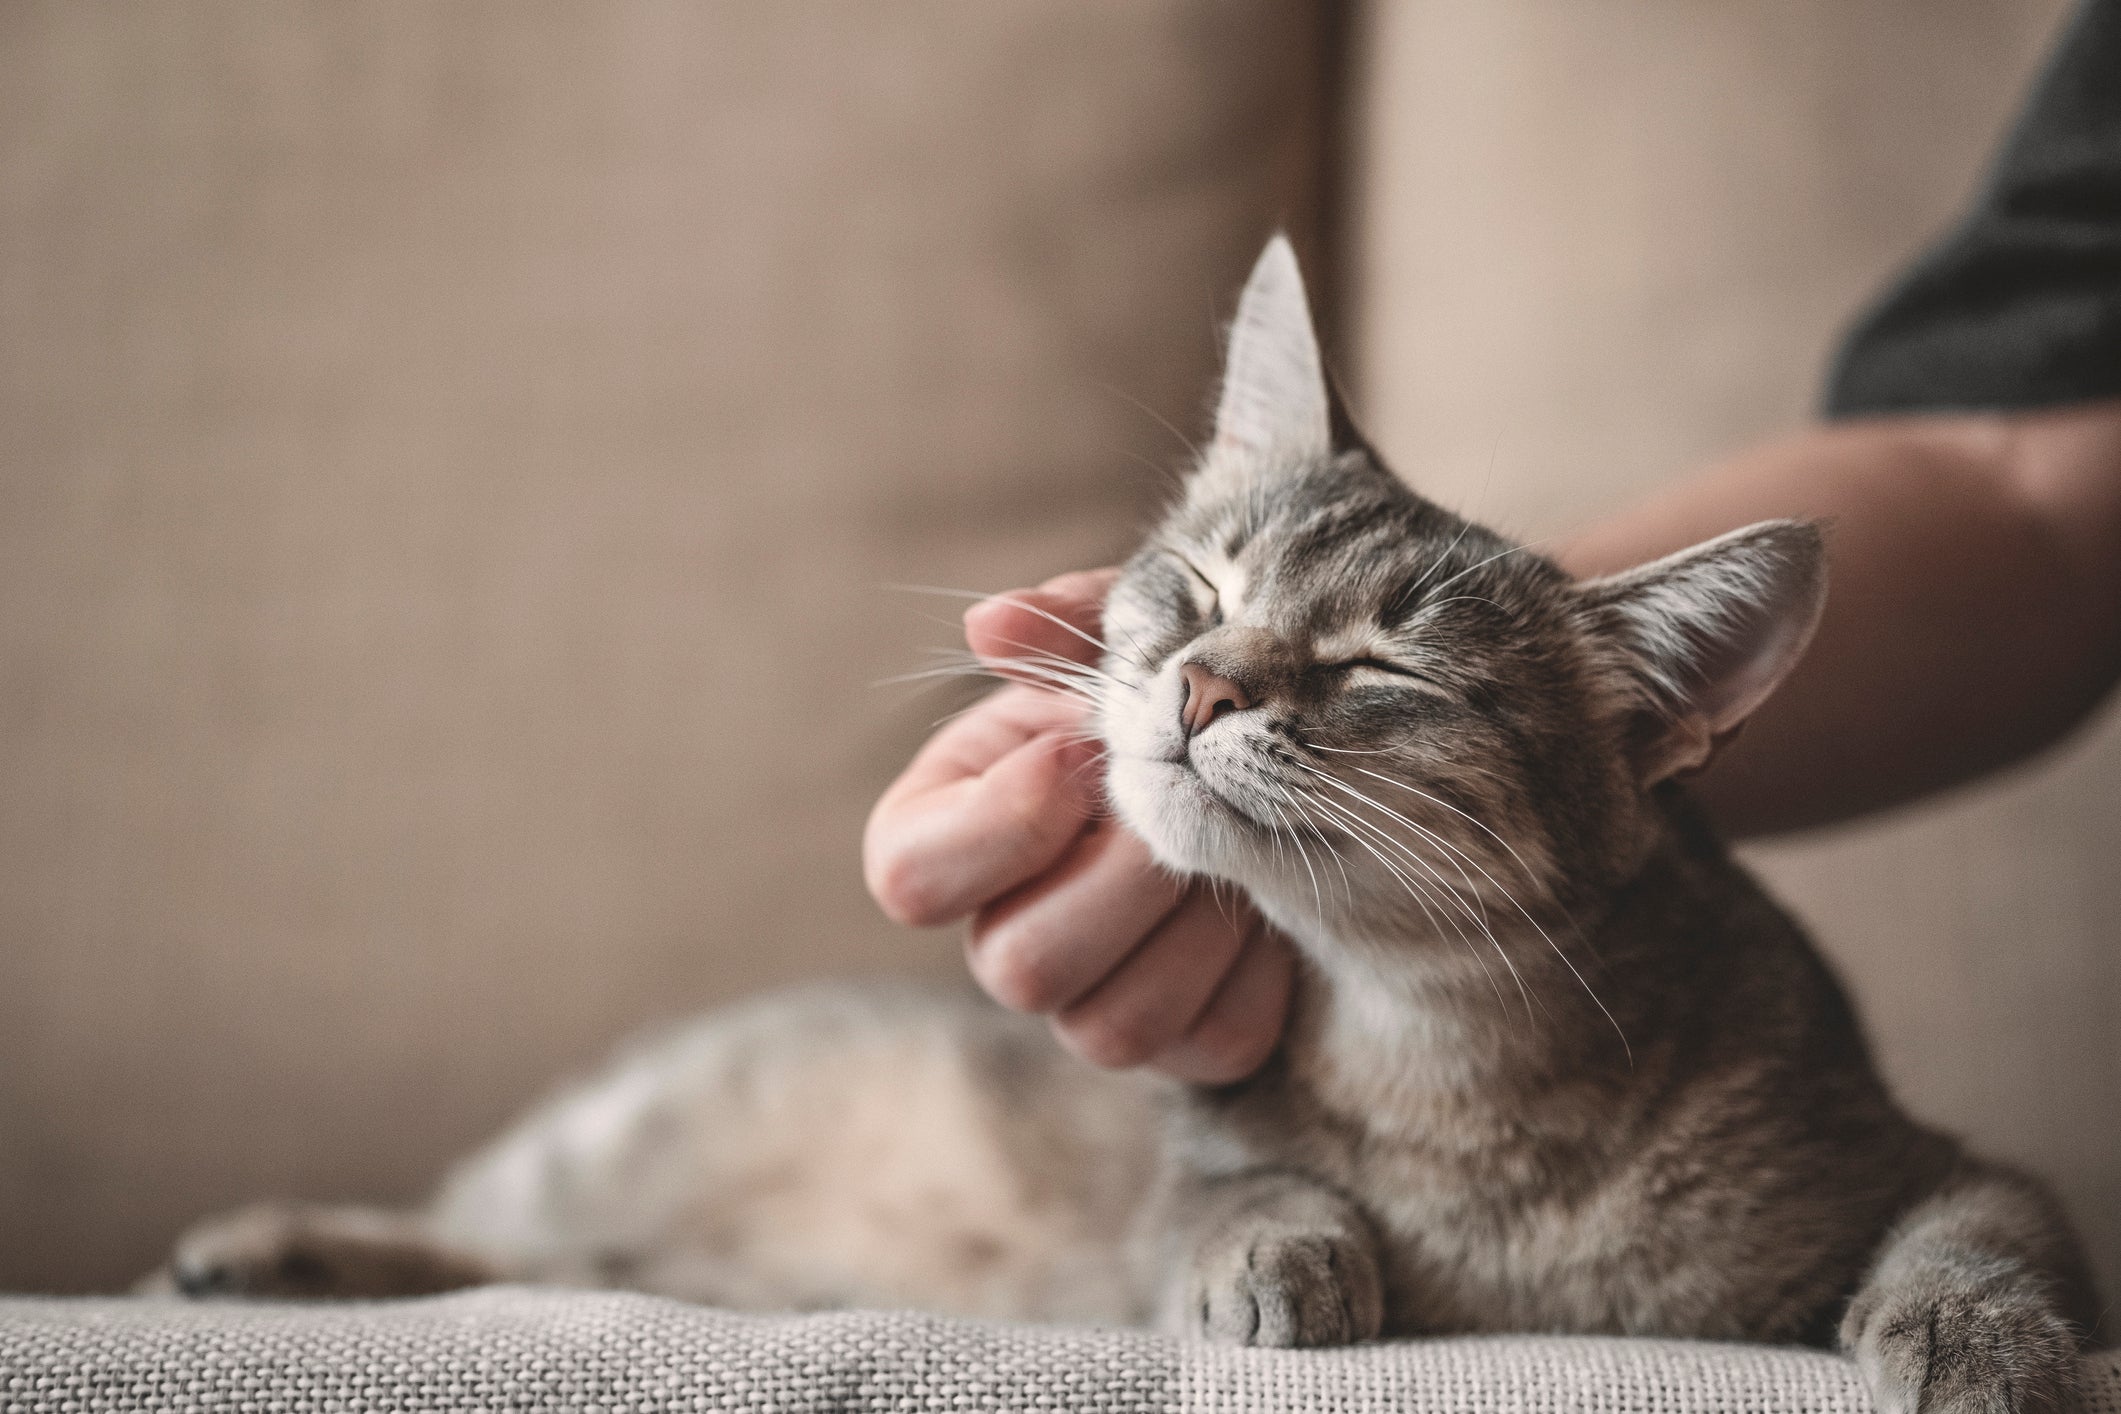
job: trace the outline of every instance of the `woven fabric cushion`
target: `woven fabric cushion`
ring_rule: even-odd
[[[984,1325],[896,1312],[753,1318],[634,1295],[497,1288],[427,1300],[352,1306],[237,1306],[106,1300],[0,1300],[0,1410],[73,1411],[547,1409],[865,1411],[871,1410],[1276,1411],[1625,1411],[1629,1414],[1704,1414],[1745,1411],[1863,1414],[1870,1406],[1851,1363],[1813,1350],[1666,1341],[1521,1337],[1404,1342],[1328,1352],[1249,1351],[1183,1344],[1141,1332]],[[2083,1414],[2121,1414],[2121,1353],[2089,1357]]]

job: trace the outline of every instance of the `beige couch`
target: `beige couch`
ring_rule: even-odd
[[[1286,222],[1341,292],[1338,330],[1376,440],[1424,490],[1535,536],[1557,532],[1806,413],[1823,355],[1845,311],[1953,208],[2059,10],[2055,0],[1383,1],[1358,9],[1245,0],[1125,3],[337,6],[314,11],[218,2],[124,12],[55,1],[0,9],[0,1289],[111,1289],[200,1211],[266,1194],[403,1198],[535,1092],[639,1023],[817,971],[954,966],[955,940],[887,928],[859,890],[855,834],[871,797],[951,698],[871,686],[950,638],[951,605],[884,585],[1006,586],[1118,553],[1199,423],[1228,297],[1265,231]],[[1908,817],[1758,855],[1854,979],[1895,1079],[1918,1109],[2057,1176],[2121,1289],[2121,948],[2112,936],[2121,746],[2110,720],[2047,765]]]

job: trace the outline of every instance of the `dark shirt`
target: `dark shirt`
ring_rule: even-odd
[[[1967,216],[1861,317],[1847,337],[1827,383],[1825,411],[1838,417],[1920,410],[2026,408],[2121,395],[2121,0],[2083,0]]]

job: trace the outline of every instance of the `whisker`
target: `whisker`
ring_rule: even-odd
[[[999,665],[960,649],[930,649],[930,655],[945,661],[920,670],[885,679],[878,685],[956,676],[978,676],[1015,681],[1028,681],[1060,691],[1072,692],[1101,706],[1108,685],[1140,692],[1140,687],[1094,667],[1025,645],[1016,645],[1024,648],[1028,656]]]
[[[1016,640],[1005,638],[1001,641],[1030,655],[1028,660],[1010,659],[1011,665],[1026,661],[1041,663],[1053,668],[1093,677],[1115,685],[1138,691],[1143,690],[1137,685],[1120,678],[1095,665],[1083,663]]]
[[[1384,815],[1395,822],[1415,831],[1421,838],[1447,851],[1446,860],[1458,873],[1465,886],[1467,895],[1479,901],[1479,891],[1473,886],[1470,878],[1451,856],[1455,855],[1480,868],[1479,864],[1445,838],[1333,776],[1301,762],[1290,761],[1296,766]],[[1501,891],[1502,886],[1490,877],[1488,881]],[[1484,908],[1481,920],[1485,922]]]
[[[1426,901],[1434,896],[1394,865],[1369,840],[1358,834],[1351,837],[1375,858],[1402,887],[1421,909],[1433,929],[1441,936],[1446,921],[1488,979],[1499,1005],[1507,1006],[1494,975],[1462,926],[1447,911],[1441,921]],[[1317,806],[1331,810],[1341,819],[1381,838],[1405,857],[1425,868],[1426,864],[1413,856],[1398,842],[1343,807],[1311,792],[1304,792],[1304,797]],[[1516,970],[1489,930],[1484,929],[1489,941],[1516,978]],[[1448,896],[1454,892],[1430,870]],[[1531,1014],[1529,997],[1523,999],[1529,1019]],[[1524,991],[1523,980],[1517,977],[1517,984],[1522,997]],[[1463,901],[1454,899],[1463,910]]]
[[[1461,530],[1445,550],[1435,557],[1421,577],[1408,586],[1394,601],[1391,612],[1396,613],[1407,605],[1432,575],[1448,561],[1449,556],[1472,530],[1473,522],[1467,519],[1462,525]]]
[[[1348,808],[1313,793],[1313,798],[1323,806],[1332,806],[1336,813],[1351,819],[1381,839],[1407,861],[1428,875],[1467,919],[1480,929],[1480,935],[1484,936],[1508,969],[1525,1003],[1525,1015],[1531,1015],[1531,996],[1525,993],[1525,981],[1500,942],[1495,939],[1495,930],[1487,917],[1487,905],[1480,900],[1480,893],[1472,884],[1472,878],[1466,877],[1466,869],[1462,869],[1448,854],[1444,854],[1444,863],[1451,865],[1467,888],[1462,892],[1438,872],[1435,865],[1426,859],[1403,839],[1398,839],[1372,820],[1366,820]],[[1348,785],[1320,772],[1312,772],[1323,780],[1350,795],[1357,801],[1392,818],[1434,843],[1448,849],[1452,847],[1447,840],[1426,831],[1401,814],[1383,806],[1358,791],[1349,791]]]
[[[1312,885],[1318,928],[1321,936],[1325,931],[1322,896],[1316,873],[1310,861],[1308,852],[1280,809],[1271,805],[1278,819],[1282,821],[1285,833],[1303,865]]]
[[[1297,811],[1298,819],[1307,826],[1335,865],[1343,880],[1344,897],[1352,907],[1353,901],[1352,883],[1340,854],[1312,819],[1305,815],[1299,802],[1292,798],[1286,788],[1276,785],[1283,795]]]
[[[1006,593],[992,594],[934,586],[894,584],[885,586],[899,592],[930,594],[977,601],[999,600],[1037,615],[1103,652],[1126,659],[1147,672],[1147,665],[1120,652],[1110,644],[1051,612]]]
[[[1438,600],[1426,600],[1421,606],[1421,612],[1425,614],[1446,605],[1458,602],[1477,602],[1489,605],[1506,614],[1508,610],[1494,600],[1475,595],[1455,595]]]
[[[1103,706],[1104,699],[1096,683],[1046,671],[1035,665],[1028,665],[1010,679],[1035,688],[1077,698],[1093,706]],[[941,665],[881,679],[871,685],[877,687],[953,679],[995,679],[999,675],[981,665]]]
[[[1432,592],[1437,593],[1489,564],[1493,563],[1514,554],[1528,552],[1552,543],[1560,537],[1547,537],[1541,540],[1511,546],[1470,566],[1466,569],[1439,583]]]
[[[1464,895],[1445,880],[1432,863],[1377,824],[1357,816],[1347,808],[1313,795],[1321,805],[1333,805],[1338,813],[1357,822],[1390,845],[1404,858],[1423,871],[1470,922],[1478,928],[1509,971],[1524,1003],[1528,1019],[1532,1019],[1532,999],[1523,978],[1496,936],[1478,894],[1464,870],[1446,855],[1445,862],[1451,864],[1465,884]],[[1351,795],[1358,801],[1413,829],[1419,834],[1449,849],[1448,843],[1368,797],[1321,773],[1314,772],[1322,779]],[[1478,913],[1472,905],[1480,905]]]
[[[1411,736],[1385,748],[1369,749],[1332,748],[1309,742],[1300,743],[1306,750],[1336,754],[1363,754],[1376,755],[1393,754],[1405,748],[1415,738]]]
[[[1524,905],[1467,855],[1469,862],[1491,882],[1534,929],[1575,978],[1615,1031],[1632,1067],[1632,1048],[1617,1020],[1572,960]],[[1453,805],[1406,783],[1357,766],[1359,773],[1407,791],[1454,813],[1480,829],[1504,848],[1524,871],[1529,882],[1537,883],[1537,876],[1509,842],[1475,817]]]
[[[1183,477],[1168,466],[1136,450],[1129,448],[1119,448],[1121,454],[1136,462],[1169,482],[1174,489],[1183,489],[1185,483]]]
[[[1210,875],[1207,880],[1210,896],[1216,906],[1218,914],[1234,932],[1237,928],[1236,920],[1224,900],[1221,888],[1222,880]]]
[[[1203,454],[1201,449],[1167,418],[1153,407],[1119,386],[1100,380],[1092,380],[1094,384],[1106,392],[1123,400],[1145,414],[1162,428],[1170,433],[1186,451],[1190,457],[1197,461]]]
[[[1454,814],[1480,830],[1504,849],[1524,874],[1527,882],[1537,887],[1540,882],[1539,876],[1508,841],[1482,821],[1454,804],[1401,780],[1358,766],[1353,768],[1360,774],[1405,791]]]

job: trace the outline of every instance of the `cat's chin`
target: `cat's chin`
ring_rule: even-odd
[[[1182,873],[1234,878],[1241,867],[1249,837],[1261,828],[1211,788],[1189,764],[1134,757],[1114,757],[1108,771],[1108,793],[1119,819],[1146,843],[1160,864]]]

